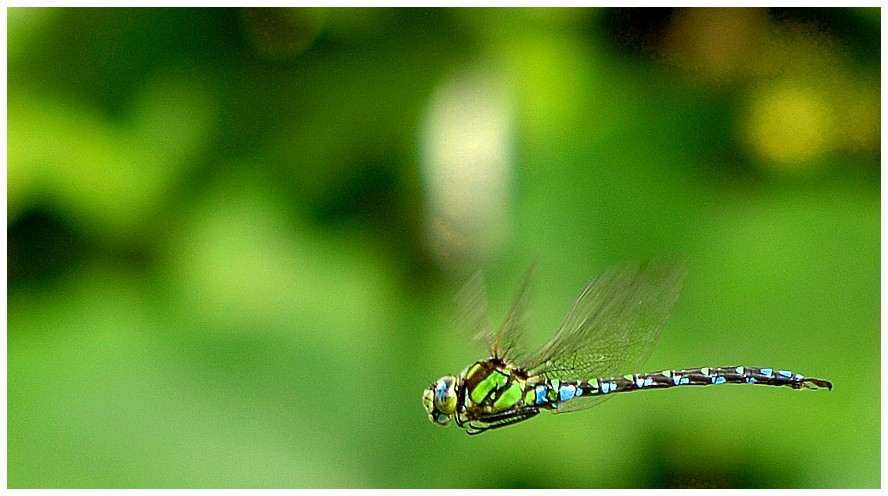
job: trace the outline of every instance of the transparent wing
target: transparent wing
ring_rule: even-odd
[[[524,354],[523,343],[523,335],[526,329],[528,321],[528,304],[530,297],[530,284],[534,270],[533,263],[525,274],[516,294],[511,307],[500,329],[492,337],[492,343],[488,342],[493,356],[512,363],[520,363]]]
[[[460,329],[465,329],[472,333],[474,338],[486,341],[490,347],[489,337],[493,332],[489,319],[489,310],[486,287],[482,273],[478,271],[472,276],[454,297],[454,303],[456,307],[457,324]]]
[[[521,341],[527,322],[527,305],[529,297],[529,291],[533,270],[533,265],[526,273],[504,322],[502,326],[497,329],[490,325],[488,314],[489,309],[485,284],[481,273],[477,272],[458,293],[455,299],[461,318],[461,325],[476,332],[475,338],[484,340],[491,356],[510,362],[515,362],[520,359],[522,352]]]
[[[549,379],[584,380],[622,375],[637,372],[650,355],[680,292],[685,273],[684,265],[676,263],[663,263],[643,266],[630,266],[611,269],[596,277],[578,297],[555,336],[537,352],[524,362],[524,367],[531,374],[543,375]],[[588,408],[611,397],[604,395],[585,398],[576,398],[563,404],[558,411],[563,412]]]

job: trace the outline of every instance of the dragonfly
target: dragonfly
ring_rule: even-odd
[[[533,418],[543,410],[559,413],[574,412],[595,406],[619,393],[632,391],[678,387],[727,384],[751,384],[789,387],[798,390],[832,389],[832,382],[802,375],[785,369],[741,366],[709,367],[636,373],[651,354],[680,293],[686,271],[681,263],[664,262],[611,268],[594,278],[576,299],[555,335],[539,349],[528,353],[523,348],[523,335],[527,326],[528,289],[533,267],[526,274],[503,324],[495,328],[488,323],[486,293],[480,273],[471,278],[455,298],[465,326],[474,329],[487,345],[490,357],[472,363],[458,375],[444,375],[423,391],[422,402],[431,422],[446,427],[453,421],[471,435],[515,424]]]

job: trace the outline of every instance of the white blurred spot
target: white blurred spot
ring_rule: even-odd
[[[449,265],[468,259],[482,258],[490,254],[502,244],[508,225],[509,194],[513,178],[513,167],[510,155],[512,144],[512,119],[511,102],[500,81],[491,73],[476,70],[461,73],[444,82],[431,97],[424,118],[421,137],[421,160],[427,205],[425,218],[427,240],[439,262]]]

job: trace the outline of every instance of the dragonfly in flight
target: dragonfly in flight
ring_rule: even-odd
[[[522,352],[521,340],[526,324],[525,308],[532,269],[527,273],[503,325],[496,329],[488,324],[485,288],[479,273],[456,295],[460,311],[486,342],[491,357],[474,362],[457,375],[445,375],[423,391],[422,403],[431,421],[445,427],[453,420],[470,435],[514,424],[534,417],[542,410],[563,413],[587,409],[623,392],[697,385],[750,384],[790,387],[794,389],[833,389],[829,381],[799,374],[785,369],[742,366],[709,367],[636,373],[651,354],[669,315],[679,296],[685,273],[683,265],[662,263],[619,267],[608,270],[593,279],[575,301],[555,335],[536,352]]]

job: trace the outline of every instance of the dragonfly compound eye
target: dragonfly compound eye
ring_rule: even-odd
[[[423,392],[423,405],[429,416],[432,422],[445,426],[449,424],[457,406],[457,397],[455,389],[456,383],[455,377],[451,376],[444,376]]]

